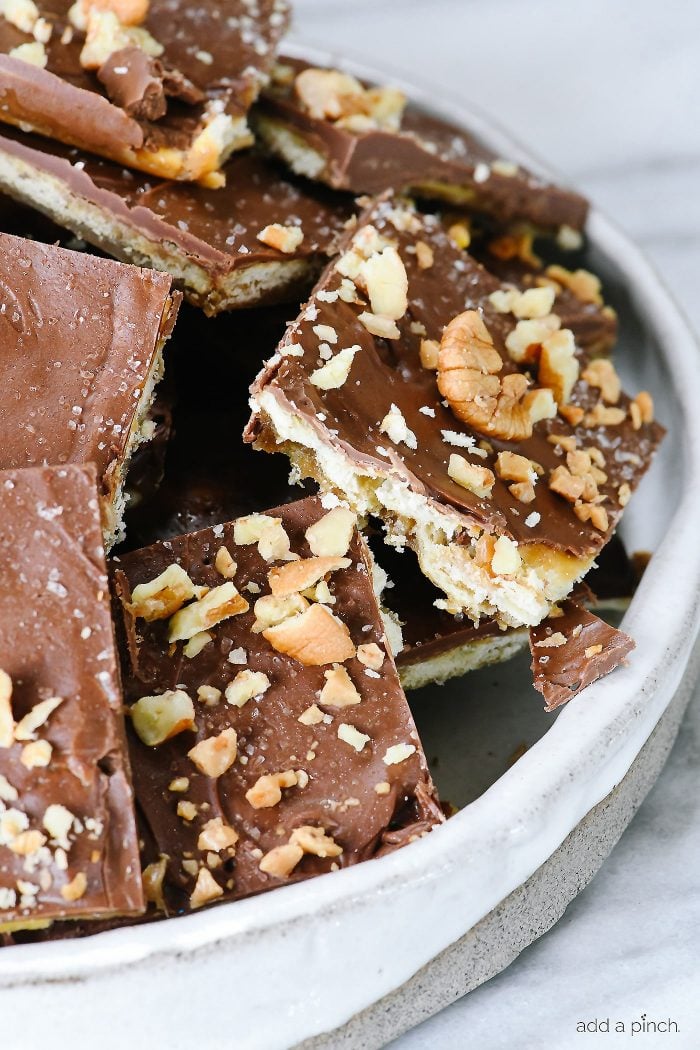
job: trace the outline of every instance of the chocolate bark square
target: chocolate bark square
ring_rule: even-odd
[[[360,516],[375,515],[383,521],[388,543],[415,549],[423,572],[446,596],[441,606],[474,619],[493,616],[504,626],[536,625],[587,571],[615,527],[663,432],[654,421],[650,395],[625,396],[611,362],[591,361],[553,311],[555,289],[535,288],[522,293],[503,284],[453,243],[438,217],[420,214],[408,203],[387,197],[370,206],[344,244],[340,259],[329,266],[252,390],[253,417],[246,436],[263,450],[286,452],[300,472],[347,500]]]
[[[131,753],[139,808],[148,829],[146,881],[152,899],[172,914],[217,900],[238,898],[378,856],[423,834],[443,819],[421,747],[390,653],[372,586],[369,556],[346,508],[314,498],[172,539],[114,559],[113,574],[117,609],[122,621],[122,672],[130,719]]]
[[[194,4],[164,0],[115,0],[111,3],[93,3],[89,0],[42,0],[38,3],[8,5],[0,19],[0,120],[161,177],[223,185],[220,168],[232,151],[253,143],[245,117],[272,65],[279,38],[286,28],[289,10],[285,0],[261,0],[253,6],[240,0],[208,0]]]
[[[104,919],[141,913],[143,904],[138,846],[103,547],[95,468],[88,465],[0,471],[0,846],[0,929],[38,928],[59,919]]]
[[[162,349],[174,323],[180,299],[179,293],[170,294],[170,276],[0,233],[0,362],[5,380],[0,401],[0,469],[91,462],[97,466],[105,542],[110,546],[120,534],[123,505],[123,482],[133,448],[149,436],[144,424],[156,385],[162,374]]]

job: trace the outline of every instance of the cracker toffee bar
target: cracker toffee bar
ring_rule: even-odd
[[[406,99],[397,89],[366,85],[338,70],[318,68],[285,56],[275,70],[270,86],[263,92],[253,118],[257,135],[275,155],[280,156],[295,172],[337,188],[359,193],[379,193],[387,189],[410,192],[489,214],[504,222],[521,218],[545,229],[563,228],[564,239],[579,241],[574,232],[583,228],[588,207],[584,197],[551,184],[520,167],[501,159],[474,136],[411,105],[404,111]]]
[[[143,910],[140,864],[125,739],[94,467],[68,465],[0,472],[0,818],[0,931],[40,928],[60,919],[100,919],[137,914]]]
[[[374,514],[384,522],[388,543],[415,549],[423,572],[446,596],[441,606],[476,620],[493,616],[504,626],[535,625],[583,577],[612,533],[663,432],[654,421],[650,396],[626,397],[610,360],[590,360],[552,311],[555,290],[539,287],[522,293],[503,285],[454,244],[436,217],[418,214],[408,203],[385,198],[369,208],[345,243],[340,258],[329,266],[252,390],[253,416],[246,435],[261,450],[286,452],[299,472],[348,500],[359,516]]]
[[[14,198],[32,206],[97,247],[125,261],[168,271],[190,300],[210,313],[283,299],[293,300],[306,293],[325,263],[354,211],[352,199],[287,175],[273,163],[251,152],[234,156],[226,165],[227,185],[217,190],[153,179],[110,162],[10,128],[0,130],[0,187]]]
[[[167,0],[40,0],[16,0],[4,4],[0,18],[0,120],[167,179],[192,180],[222,186],[221,167],[231,152],[253,143],[246,121],[247,110],[268,76],[280,37],[287,25],[288,9],[284,0],[260,0],[254,6],[243,0],[202,0],[196,4]]]
[[[97,466],[105,543],[110,546],[121,533],[124,479],[132,451],[151,431],[145,424],[155,386],[162,374],[162,349],[174,323],[181,296],[170,292],[171,278],[162,274],[0,233],[0,357],[6,390],[14,392],[4,402],[0,422],[0,469],[47,464],[93,463]]]
[[[372,587],[368,552],[354,527],[354,515],[335,501],[310,499],[157,544],[114,560],[114,582],[123,642],[122,673],[128,710],[135,791],[148,835],[145,877],[148,898],[169,913],[187,911],[216,900],[238,898],[380,855],[427,832],[443,818],[387,643]]]

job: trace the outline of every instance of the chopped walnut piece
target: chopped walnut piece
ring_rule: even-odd
[[[627,505],[631,497],[631,489],[628,483],[624,482],[618,487],[618,503],[623,507]]]
[[[493,555],[491,559],[491,569],[494,574],[500,576],[506,576],[516,574],[521,567],[522,561],[516,545],[512,540],[505,536],[499,536],[495,542]]]
[[[266,561],[281,560],[295,560],[297,555],[291,553],[289,538],[282,524],[282,520],[263,514],[252,514],[237,520],[234,525],[234,542],[241,546],[257,543],[259,553]]]
[[[542,474],[542,468],[526,457],[507,451],[498,452],[496,463],[496,472],[499,478],[510,481],[535,483],[538,474]]]
[[[545,638],[533,644],[539,648],[556,648],[560,647],[566,643],[566,637],[560,632],[556,632]]]
[[[649,423],[653,422],[654,416],[654,410],[653,401],[650,394],[645,391],[641,391],[630,403],[629,408],[633,429],[637,430],[641,428],[642,423]]]
[[[177,563],[173,563],[158,576],[151,581],[137,585],[132,591],[130,603],[126,607],[133,617],[144,619],[148,622],[168,618],[180,609],[185,603],[197,595],[197,589],[187,573]]]
[[[46,843],[46,837],[38,829],[22,831],[12,839],[8,844],[8,848],[16,855],[26,857],[32,855]]]
[[[328,362],[311,373],[310,378],[311,383],[320,389],[324,390],[339,389],[347,381],[355,354],[359,352],[361,348],[358,344],[338,351]]]
[[[505,345],[511,359],[518,363],[535,363],[538,359],[543,342],[560,329],[561,321],[557,315],[550,314],[541,318],[519,320],[515,327],[506,337]]]
[[[361,696],[345,668],[336,664],[332,669],[324,671],[324,676],[326,680],[319,697],[319,702],[327,706],[342,708],[348,706],[361,703]]]
[[[206,684],[205,685],[199,686],[197,690],[197,699],[208,706],[216,706],[219,702],[222,694],[220,689]]]
[[[465,458],[458,454],[452,453],[449,458],[448,467],[448,476],[462,487],[470,491],[480,498],[486,498],[490,496],[495,480],[495,476],[491,470],[468,462]]]
[[[608,515],[605,509],[598,504],[588,503],[576,503],[574,506],[574,511],[579,520],[585,522],[590,520],[591,524],[597,529],[602,532],[607,532],[609,525]]]
[[[88,12],[93,8],[100,11],[112,11],[122,25],[129,26],[141,25],[147,17],[149,6],[149,0],[77,0],[68,11],[68,20],[77,30],[84,31],[87,27]]]
[[[278,597],[271,595],[266,595],[257,600],[254,606],[254,610],[256,618],[251,629],[254,634],[262,633],[269,627],[275,626],[305,611],[309,606],[309,602],[301,594],[294,593],[289,595]]]
[[[337,729],[337,738],[352,747],[359,754],[370,741],[370,736],[361,732],[353,725],[346,723],[341,723]]]
[[[625,410],[621,408],[605,406],[602,402],[598,402],[591,411],[585,413],[584,420],[584,425],[589,428],[599,426],[614,426],[622,424],[626,416]]]
[[[415,252],[418,265],[421,270],[432,268],[434,261],[434,253],[432,248],[426,242],[418,240],[415,245]]]
[[[18,741],[30,741],[35,739],[36,730],[45,724],[50,716],[63,702],[63,698],[57,697],[51,697],[37,703],[17,724],[14,731],[14,738]]]
[[[383,757],[383,761],[387,766],[397,764],[404,761],[416,752],[416,747],[411,744],[401,743],[392,746],[387,749]]]
[[[304,239],[303,231],[300,226],[291,226],[275,223],[265,226],[257,235],[257,239],[268,246],[287,254],[292,254],[298,249]]]
[[[343,851],[340,845],[320,827],[305,825],[294,830],[290,837],[290,844],[298,845],[305,853],[314,855],[320,858],[340,856]]]
[[[598,643],[585,648],[584,653],[586,659],[590,659],[592,657],[601,653],[603,649],[603,645],[600,643]]]
[[[195,729],[195,714],[193,702],[184,690],[168,690],[161,694],[143,697],[131,706],[128,712],[131,717],[133,728],[142,742],[148,746],[156,746],[183,731]]]
[[[250,604],[238,591],[231,581],[227,582],[211,589],[206,595],[177,612],[170,620],[168,638],[171,643],[181,640],[188,640],[194,635],[211,627],[230,617],[242,614],[248,610]]]
[[[464,250],[468,248],[471,242],[471,232],[466,222],[456,222],[449,226],[447,233],[449,238],[457,248]]]
[[[343,506],[333,508],[317,521],[306,529],[305,536],[313,555],[320,557],[344,557],[347,553],[357,521],[355,512]]]
[[[107,9],[100,10],[92,3],[88,9],[85,42],[80,54],[80,65],[87,70],[98,70],[114,52],[131,47],[138,47],[151,57],[159,57],[163,52],[163,48],[145,28],[124,25],[114,11]]]
[[[288,563],[282,567],[271,570],[268,577],[272,595],[276,597],[282,597],[302,591],[312,587],[325,576],[340,569],[347,568],[351,563],[350,559],[343,557],[313,557]]]
[[[225,824],[220,816],[211,819],[203,826],[198,838],[197,846],[198,850],[207,850],[217,852],[232,848],[238,841],[240,835],[230,826]]]
[[[241,708],[252,698],[261,696],[269,689],[271,684],[267,675],[262,672],[254,672],[248,669],[243,669],[235,677],[227,686],[224,693],[227,702],[233,706]]]
[[[478,311],[470,310],[459,315],[446,326],[442,339],[438,365],[438,388],[458,418],[483,434],[510,441],[523,440],[531,436],[533,425],[541,419],[553,417],[557,409],[549,390],[527,391],[528,379],[520,373],[508,374],[500,378],[503,362]]]
[[[313,666],[336,662],[341,663],[355,654],[355,648],[346,625],[339,620],[323,605],[314,604],[304,612],[263,631],[263,635],[273,648],[298,660],[306,666]]]
[[[509,485],[509,492],[519,501],[526,504],[533,502],[536,498],[536,494],[534,486],[531,482],[518,482]]]
[[[190,906],[194,909],[206,904],[223,895],[224,891],[214,878],[208,868],[202,866],[199,870],[194,889],[189,900]]]
[[[573,435],[569,435],[554,433],[552,433],[547,436],[547,442],[563,449],[568,452],[572,452],[576,450],[576,439]]]
[[[196,818],[198,810],[196,805],[190,800],[182,800],[177,803],[176,812],[179,817],[187,822],[191,822]]]
[[[374,789],[375,793],[381,796],[388,795],[391,790],[391,786],[389,782],[385,781],[382,781],[375,784]]]
[[[71,881],[62,887],[60,891],[61,895],[66,901],[71,902],[78,900],[83,897],[87,889],[87,876],[82,872],[78,872]]]
[[[291,842],[274,848],[264,855],[259,864],[260,870],[267,874],[280,878],[287,878],[301,860],[304,854],[303,849],[298,845]]]
[[[359,645],[357,649],[357,658],[364,666],[376,671],[380,670],[384,662],[385,654],[381,648],[376,643],[372,642]]]
[[[48,766],[51,760],[52,752],[52,746],[47,740],[38,740],[25,745],[20,754],[20,761],[25,767],[29,769]]]
[[[610,359],[598,358],[588,364],[582,374],[582,378],[592,386],[600,389],[603,401],[612,405],[619,402],[621,391],[621,381]]]
[[[10,677],[4,670],[0,669],[0,748],[8,748],[12,746],[14,742],[14,735],[15,723],[12,711],[11,701],[12,693],[12,682]]]
[[[304,109],[315,119],[333,121],[351,131],[363,131],[379,128],[398,130],[406,98],[400,91],[389,87],[365,88],[355,77],[337,70],[308,67],[295,77],[294,90]]]
[[[8,53],[8,57],[16,59],[40,68],[46,68],[48,61],[48,56],[43,42],[38,40],[23,43],[11,49]]]
[[[585,414],[584,409],[579,406],[570,404],[559,405],[559,414],[572,426],[577,426],[583,419]]]
[[[213,778],[218,778],[230,768],[237,756],[237,734],[234,728],[227,728],[217,735],[206,738],[200,741],[188,752],[188,756],[202,773]]]
[[[3,0],[0,4],[0,12],[9,23],[25,33],[32,33],[35,24],[39,18],[39,10],[33,0]]]
[[[373,253],[359,264],[358,280],[365,288],[369,297],[371,310],[374,315],[393,321],[403,318],[408,306],[407,292],[408,288],[408,279],[404,264],[395,247],[388,245]]]
[[[394,320],[377,315],[369,311],[363,311],[357,318],[370,334],[374,335],[380,338],[391,340],[400,338],[400,331]]]
[[[298,782],[297,772],[292,769],[272,774],[263,774],[247,792],[245,796],[250,805],[256,809],[274,807],[282,800],[282,789],[296,786]]]
[[[437,340],[429,339],[421,339],[419,355],[422,367],[429,370],[437,370],[439,358],[440,345]]]
[[[313,704],[304,710],[297,720],[302,724],[308,726],[316,725],[320,723],[324,720],[324,712],[315,704]]]
[[[209,632],[203,631],[192,636],[187,642],[183,648],[183,654],[187,659],[192,659],[198,655],[212,640],[213,636]]]
[[[551,473],[549,483],[549,489],[573,503],[582,498],[586,484],[585,479],[581,477],[574,476],[567,467],[562,465],[555,468]]]
[[[579,269],[573,272],[559,265],[549,265],[545,271],[545,275],[562,287],[566,288],[570,291],[582,302],[588,302],[603,305],[603,300],[601,294],[601,283],[599,278],[594,274],[584,269]]]
[[[215,560],[215,568],[225,579],[232,580],[235,576],[237,570],[237,566],[227,547],[221,546],[217,552]]]
[[[573,334],[569,329],[560,329],[543,341],[541,349],[538,370],[538,379],[541,384],[551,390],[558,405],[567,404],[579,375],[579,365],[575,355],[575,344]]]
[[[146,901],[154,904],[159,911],[166,911],[163,889],[168,863],[168,855],[161,854],[159,860],[147,865],[142,872],[142,883],[144,896]]]
[[[75,817],[73,813],[60,803],[53,803],[47,807],[42,820],[43,826],[49,833],[52,839],[60,844],[65,849],[69,847],[68,833],[72,828]]]
[[[535,287],[516,294],[511,301],[510,310],[516,318],[523,320],[531,320],[546,317],[550,314],[554,302],[555,294],[554,289],[547,287]]]

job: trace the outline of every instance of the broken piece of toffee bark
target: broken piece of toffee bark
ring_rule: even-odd
[[[0,233],[0,362],[5,380],[0,401],[0,468],[92,462],[97,466],[105,542],[108,547],[120,536],[123,507],[123,482],[133,449],[149,435],[142,429],[162,370],[162,349],[175,321],[180,295],[170,293],[171,279],[166,275]]]
[[[286,452],[300,471],[349,501],[359,515],[374,514],[384,522],[389,544],[414,548],[423,572],[447,597],[442,606],[475,620],[493,615],[504,626],[534,625],[582,578],[615,527],[663,432],[654,422],[650,395],[626,398],[610,361],[589,361],[553,313],[554,289],[536,288],[523,293],[503,286],[450,240],[437,217],[420,215],[407,203],[384,198],[369,208],[347,239],[340,259],[329,266],[252,391],[253,416],[246,437],[263,450]]]
[[[286,27],[288,10],[285,0],[260,0],[254,7],[239,0],[203,0],[194,5],[172,0],[55,0],[19,0],[4,6],[0,21],[0,120],[167,179],[202,181],[210,185],[223,185],[221,167],[231,152],[253,143],[245,115],[268,75],[280,36]]]
[[[300,60],[284,58],[273,74],[272,84],[263,93],[254,114],[255,131],[272,153],[282,158],[297,173],[355,193],[378,193],[387,189],[410,192],[490,214],[501,221],[523,218],[544,229],[563,227],[579,230],[584,226],[588,205],[580,195],[553,185],[514,164],[501,159],[474,136],[410,105],[404,114],[405,97],[395,89],[366,86],[339,70],[315,68]]]
[[[171,913],[186,911],[217,900],[238,898],[377,856],[423,834],[443,819],[411,716],[386,641],[371,582],[368,552],[353,526],[354,516],[341,506],[325,509],[316,498],[170,540],[114,560],[114,585],[123,620],[123,677],[130,718],[136,796],[153,841],[145,876],[148,895]]]
[[[0,930],[38,928],[58,919],[95,919],[138,914],[143,908],[139,855],[122,717],[116,652],[114,644],[94,466],[68,465],[0,472],[0,812]]]
[[[564,601],[561,606],[559,615],[549,618],[530,630],[530,644],[534,685],[545,699],[545,710],[552,711],[566,703],[589,685],[618,667],[635,646],[634,641],[623,632],[609,625],[574,601]]]
[[[273,163],[251,152],[235,156],[226,164],[227,185],[217,191],[190,184],[162,182],[70,148],[9,128],[0,129],[0,188],[18,200],[32,206],[97,247],[125,261],[168,271],[190,300],[209,313],[286,299],[298,301],[317,277],[354,210],[351,199],[286,175]]]

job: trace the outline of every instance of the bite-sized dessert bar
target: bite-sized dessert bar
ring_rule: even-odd
[[[354,211],[351,199],[286,175],[272,163],[252,152],[235,156],[226,164],[227,185],[215,190],[187,184],[156,180],[77,150],[6,127],[0,131],[0,189],[41,212],[95,246],[122,260],[170,272],[189,299],[210,313],[282,299],[297,299],[307,292],[333,250],[336,240]]]
[[[130,786],[108,586],[101,534],[95,470],[91,465],[0,471],[0,804],[0,930],[39,928],[59,919],[95,919],[138,914],[144,907],[132,791]]]
[[[222,185],[221,167],[231,152],[253,142],[245,117],[272,65],[278,41],[288,22],[286,0],[259,0],[255,5],[239,0],[204,0],[192,5],[179,0],[5,0],[0,13],[0,120],[168,179],[204,181],[210,185]]]
[[[238,898],[380,855],[427,832],[443,818],[387,643],[372,587],[369,554],[354,526],[354,515],[335,500],[310,499],[157,544],[114,560],[114,585],[122,621],[123,651],[122,674],[128,708],[135,791],[147,830],[145,882],[149,899],[170,913],[186,911],[216,900]]]
[[[513,163],[500,158],[474,136],[457,127],[407,104],[404,95],[395,89],[361,84],[356,78],[338,70],[313,67],[302,61],[284,57],[273,72],[271,85],[262,94],[253,118],[257,135],[273,153],[285,160],[293,171],[337,188],[359,193],[379,193],[387,189],[411,192],[489,214],[503,222],[523,218],[542,228],[561,230],[564,241],[578,243],[576,232],[583,228],[588,208],[586,200],[574,192],[557,187]]]
[[[503,285],[453,243],[437,217],[418,214],[410,204],[389,198],[371,204],[344,245],[340,258],[329,266],[252,390],[253,415],[246,437],[263,450],[286,452],[301,473],[348,500],[359,516],[374,514],[384,522],[388,543],[414,548],[424,573],[446,596],[442,607],[475,620],[493,615],[503,626],[536,625],[587,571],[615,527],[662,434],[648,393],[628,399],[610,360],[589,360],[553,312],[554,289],[537,287],[523,293]]]
[[[532,669],[535,687],[545,698],[545,710],[551,711],[566,703],[586,687],[618,667],[636,645],[629,636],[606,623],[576,601],[569,600],[562,603],[547,620],[530,630],[530,648],[532,656]]]
[[[145,424],[155,385],[162,374],[162,349],[175,321],[180,293],[170,294],[170,276],[0,233],[0,356],[5,392],[0,419],[0,469],[47,464],[93,463],[97,466],[105,543],[110,546],[120,534],[123,508],[123,483],[132,451],[151,431]]]

